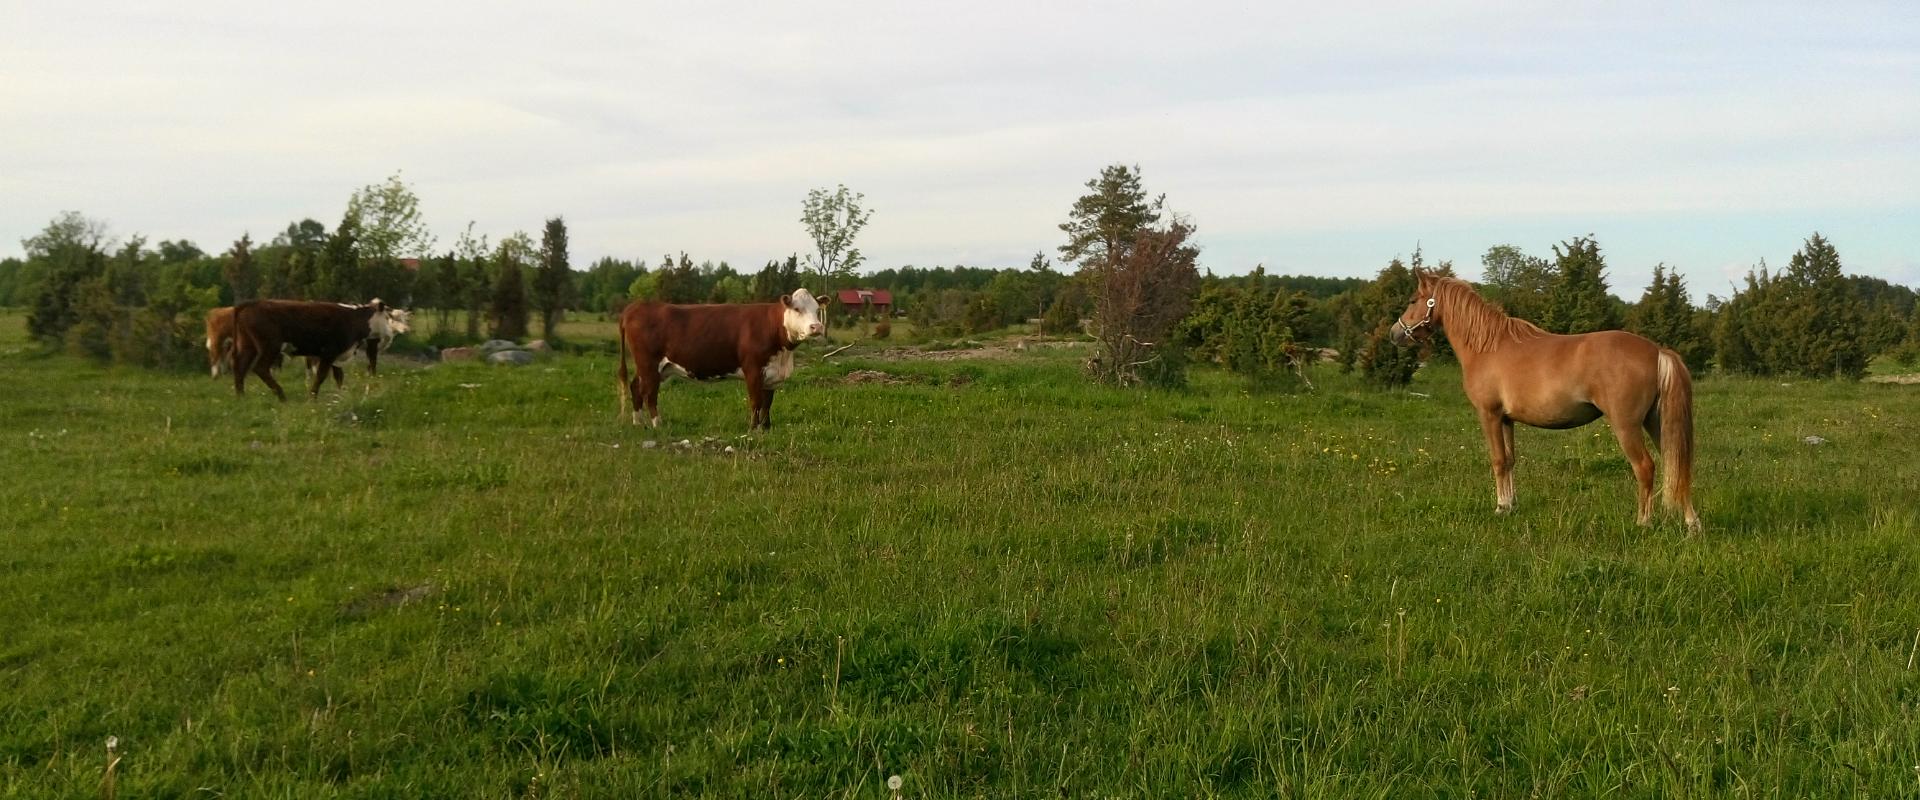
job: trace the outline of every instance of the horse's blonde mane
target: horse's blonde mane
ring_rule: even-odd
[[[1546,331],[1531,322],[1507,315],[1501,307],[1479,296],[1469,283],[1456,278],[1436,276],[1431,279],[1432,296],[1436,298],[1443,326],[1453,346],[1477,352],[1489,352],[1506,341],[1520,342],[1546,335]]]

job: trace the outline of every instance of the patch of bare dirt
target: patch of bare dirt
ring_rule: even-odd
[[[1920,374],[1903,374],[1899,375],[1884,375],[1872,376],[1865,379],[1867,382],[1906,385],[1920,384]]]

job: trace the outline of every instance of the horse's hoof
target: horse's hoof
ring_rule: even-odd
[[[1510,514],[1514,511],[1512,506],[1496,506],[1494,513],[1499,516],[1505,516]]]

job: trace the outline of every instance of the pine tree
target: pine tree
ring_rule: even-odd
[[[1677,271],[1669,272],[1663,263],[1655,267],[1652,281],[1637,304],[1630,309],[1626,328],[1678,353],[1693,371],[1705,370],[1712,351],[1711,344],[1696,326],[1695,315],[1684,281]]]
[[[1597,242],[1589,236],[1575,238],[1554,248],[1556,278],[1547,296],[1541,326],[1550,331],[1569,334],[1621,328],[1621,319],[1609,294],[1604,275],[1605,263]]]
[[[492,325],[491,334],[494,338],[516,340],[525,336],[528,332],[529,310],[523,265],[533,253],[532,241],[523,232],[502,240],[494,255],[497,269],[490,299],[489,316]]]
[[[533,281],[534,301],[540,312],[542,323],[543,338],[551,339],[570,295],[572,272],[569,264],[568,245],[568,234],[563,218],[555,217],[547,221],[543,233],[540,254],[540,262]]]
[[[1864,375],[1870,355],[1863,339],[1863,305],[1845,277],[1837,250],[1816,231],[1792,258],[1784,275],[1786,283],[1786,330],[1793,332],[1780,365],[1805,376],[1837,376],[1856,379]]]
[[[244,233],[242,239],[235,242],[228,255],[224,270],[226,279],[231,289],[233,302],[237,303],[257,298],[260,286],[260,277],[253,254],[250,236]]]

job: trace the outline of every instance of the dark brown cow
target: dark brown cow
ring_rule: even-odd
[[[652,302],[632,302],[620,313],[620,393],[630,398],[633,424],[640,424],[642,408],[649,413],[652,427],[659,427],[657,393],[664,376],[671,373],[703,380],[739,376],[746,380],[750,407],[750,428],[770,428],[770,410],[776,388],[793,372],[793,348],[809,337],[824,332],[818,301],[803,288],[772,303],[704,305],[677,305]],[[637,375],[629,379],[629,353]]]
[[[359,348],[365,351],[371,375],[377,370],[377,354],[396,332],[396,326],[404,331],[404,318],[396,325],[395,314],[377,298],[367,305],[283,300],[261,300],[242,303],[234,307],[232,355],[236,394],[243,394],[246,374],[253,371],[283,402],[286,395],[271,373],[283,352],[310,359],[310,395],[317,395],[320,384],[332,373],[339,383],[339,362]]]

